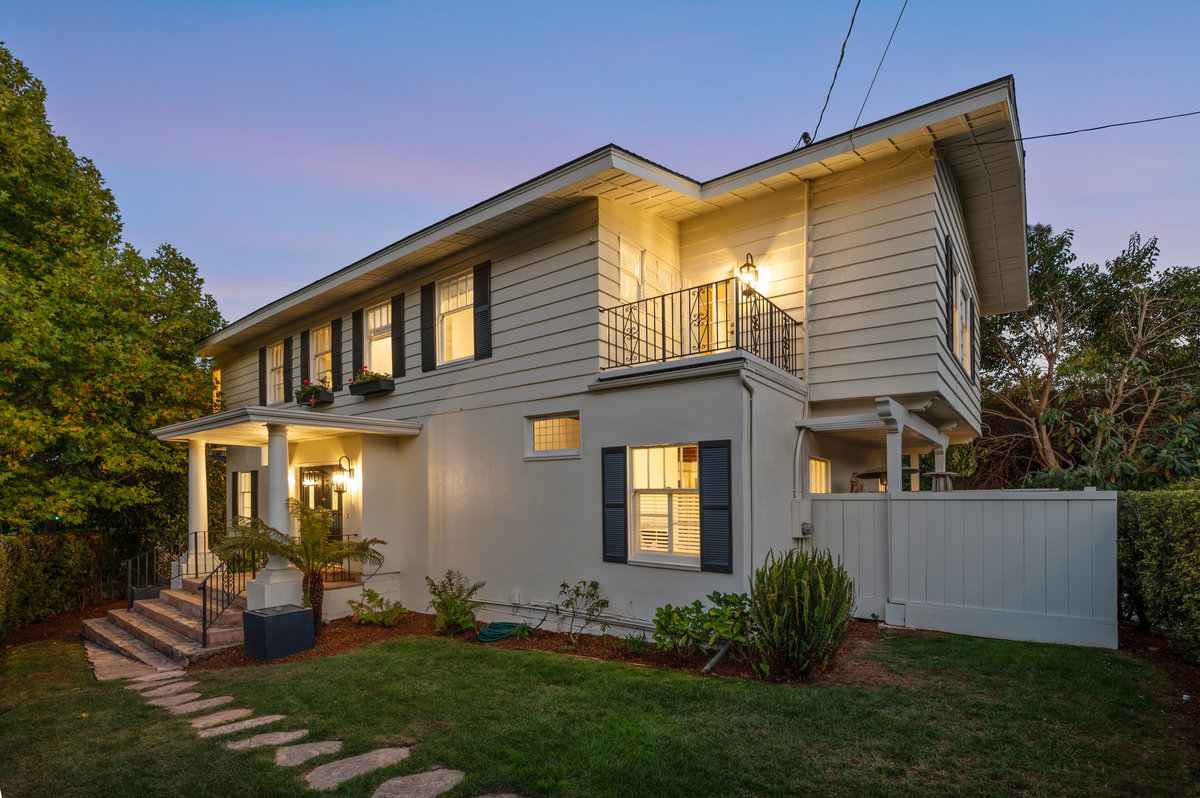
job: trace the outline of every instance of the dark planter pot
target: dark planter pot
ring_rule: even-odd
[[[284,605],[252,611],[246,611],[243,615],[244,645],[246,654],[261,661],[268,661],[315,648],[313,610],[293,605]]]
[[[349,386],[350,391],[353,395],[362,396],[369,396],[393,392],[395,385],[394,380],[390,378],[382,378],[366,382],[352,383]]]
[[[321,389],[317,389],[297,398],[297,405],[311,407],[331,404],[334,400],[334,395],[332,391]]]

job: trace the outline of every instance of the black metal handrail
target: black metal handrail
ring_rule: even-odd
[[[200,579],[210,573],[216,566],[219,560],[215,553],[210,550],[210,532],[205,529],[188,532],[186,553],[188,554],[186,563],[180,563],[180,576],[192,579]]]
[[[327,566],[322,572],[323,582],[327,584],[341,582],[358,582],[359,573],[351,570],[351,561],[345,560],[339,563]],[[341,533],[337,539],[349,541],[358,540],[359,536],[355,533]]]
[[[731,278],[601,310],[606,342],[602,368],[624,367],[739,349],[753,354],[794,375],[802,371],[803,325],[765,297],[736,278]]]
[[[172,577],[172,566],[179,555],[165,547],[157,546],[121,562],[126,576],[127,609],[132,609],[134,601],[142,595],[170,585]]]
[[[248,554],[235,554],[225,558],[217,558],[215,567],[204,578],[198,587],[201,598],[201,646],[207,648],[208,631],[228,608],[245,592],[248,574],[251,580],[256,577],[260,558],[258,554],[252,552]]]

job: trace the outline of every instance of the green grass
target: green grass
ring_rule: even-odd
[[[951,637],[924,639],[902,636],[883,641],[868,653],[887,677],[879,687],[791,686],[701,677],[537,653],[500,650],[434,638],[401,638],[347,654],[292,665],[195,674],[205,695],[233,694],[239,705],[290,716],[280,728],[308,727],[311,739],[343,738],[346,756],[386,744],[415,743],[411,758],[395,766],[348,782],[332,795],[369,795],[384,778],[440,765],[465,770],[469,776],[451,795],[465,796],[502,791],[533,795],[601,796],[1010,794],[1105,795],[1196,793],[1192,753],[1170,733],[1160,698],[1166,687],[1156,669],[1122,654],[1085,649]],[[146,705],[120,683],[94,683],[79,643],[49,642],[12,647],[0,660],[0,789],[6,796],[119,795],[291,795],[301,790],[300,775],[329,756],[298,769],[275,768],[270,749],[231,753],[215,740],[198,740],[185,721]]]

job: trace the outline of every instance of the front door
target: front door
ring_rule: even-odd
[[[334,473],[340,467],[333,465],[304,467],[300,469],[301,500],[311,509],[323,508],[330,511],[332,519],[330,530],[331,538],[335,540],[343,540],[343,522],[342,493],[335,490]]]

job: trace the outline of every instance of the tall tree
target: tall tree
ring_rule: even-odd
[[[212,412],[211,365],[194,356],[194,342],[223,324],[214,300],[205,292],[194,264],[165,244],[149,259],[120,242],[121,224],[115,201],[94,164],[74,154],[63,137],[55,135],[45,113],[45,90],[20,61],[0,45],[0,518],[8,528],[31,529],[56,516],[66,524],[106,528],[164,526],[184,518],[186,455],[178,448],[158,443],[148,433],[153,427]]]

